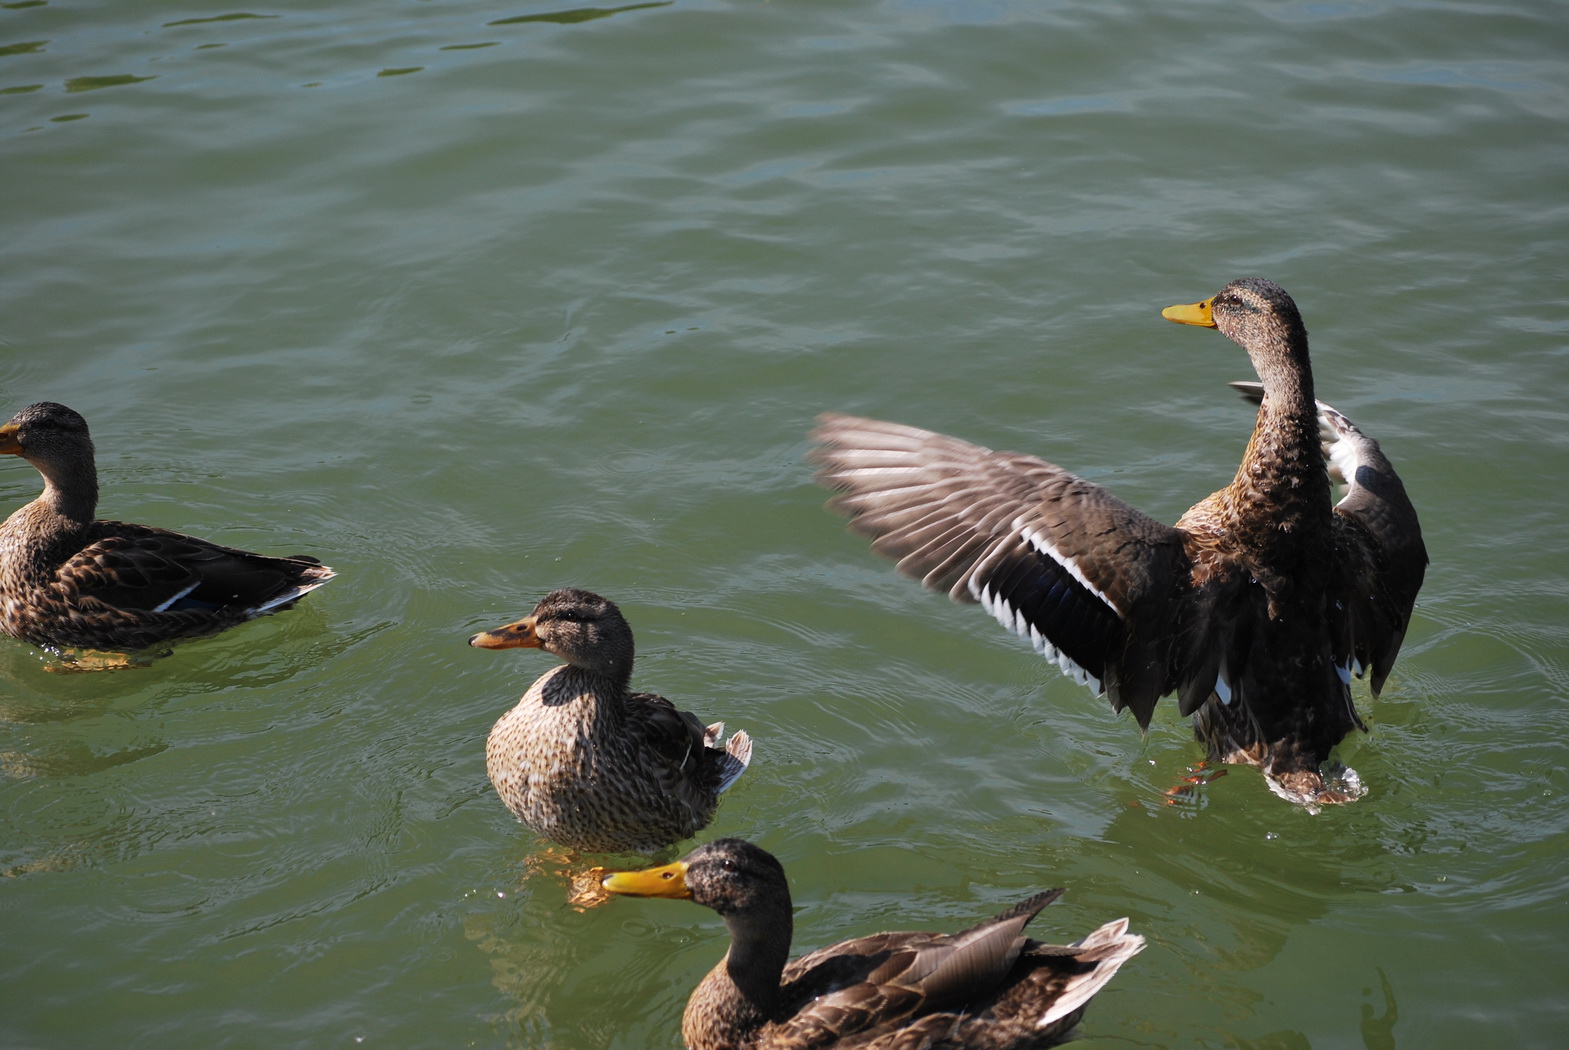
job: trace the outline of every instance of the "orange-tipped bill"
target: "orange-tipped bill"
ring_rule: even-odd
[[[475,634],[468,640],[471,646],[490,649],[500,649],[520,647],[540,648],[541,644],[535,629],[534,617],[530,616],[516,622],[491,630]]]
[[[1162,316],[1172,322],[1213,328],[1217,326],[1212,317],[1212,298],[1194,304],[1170,306],[1162,311]]]
[[[22,446],[17,437],[18,427],[12,423],[7,423],[0,427],[0,454],[9,454],[20,455],[23,451]]]
[[[678,861],[667,865],[634,872],[615,873],[604,878],[602,884],[605,889],[614,893],[634,896],[684,899],[692,896],[685,883],[686,863]]]

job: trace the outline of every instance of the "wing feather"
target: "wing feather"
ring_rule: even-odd
[[[104,520],[93,525],[97,536],[57,569],[57,580],[64,591],[122,610],[148,612],[190,608],[213,609],[239,608],[255,613],[294,599],[331,578],[332,574],[313,559],[304,557],[282,558],[260,555],[158,528]]]
[[[1147,724],[1156,699],[1171,688],[1173,599],[1187,573],[1181,534],[1135,509],[1100,487],[1046,461],[1018,453],[999,452],[920,428],[844,415],[825,414],[814,432],[819,483],[836,492],[828,506],[850,518],[850,529],[872,539],[873,551],[896,560],[899,571],[960,602],[978,603],[1067,672],[1108,695],[1115,708],[1132,707],[1142,726]]]
[[[738,730],[723,744],[724,722],[705,725],[695,714],[677,709],[671,701],[657,694],[636,692],[629,694],[624,709],[627,722],[625,736],[638,742],[637,760],[643,765],[642,777],[660,785],[661,792],[699,814],[712,813],[715,797],[733,784],[745,771],[751,759],[752,743],[746,731]]]
[[[904,1024],[917,1015],[959,1007],[997,992],[1028,942],[1022,930],[1037,914],[1064,891],[1057,889],[1039,893],[994,917],[954,935],[923,932],[882,933],[843,942],[801,957],[788,966],[783,977],[795,1000],[785,1019],[770,1032],[769,1046],[804,1047],[852,1042],[857,1034]]]

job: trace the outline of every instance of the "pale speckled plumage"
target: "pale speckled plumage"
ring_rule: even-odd
[[[1128,933],[1126,918],[1107,923],[1074,945],[1056,946],[1026,938],[1022,930],[1061,890],[1042,892],[960,933],[898,932],[873,934],[826,946],[787,963],[793,927],[788,882],[776,857],[740,839],[720,839],[665,867],[607,877],[604,888],[621,894],[686,898],[715,910],[724,920],[731,938],[728,952],[691,993],[681,1028],[688,1050],[850,1050],[1021,1050],[1054,1046],[1065,1040],[1091,1000],[1144,944],[1143,937]]]
[[[1243,277],[1204,303],[1167,310],[1170,319],[1215,327],[1246,350],[1260,378],[1258,418],[1235,478],[1168,527],[1055,464],[1017,453],[997,452],[918,428],[835,414],[823,415],[815,432],[820,482],[839,493],[830,503],[900,569],[959,602],[977,602],[1071,674],[1106,694],[1117,711],[1131,707],[1141,727],[1148,726],[1157,698],[1173,693],[1214,760],[1259,765],[1278,794],[1307,805],[1347,801],[1362,790],[1351,773],[1339,785],[1324,780],[1330,750],[1360,725],[1345,679],[1366,668],[1376,696],[1399,649],[1428,561],[1417,518],[1402,483],[1376,443],[1314,396],[1306,333],[1294,301],[1272,281]],[[1331,504],[1326,455],[1349,484],[1345,498]],[[1320,446],[1321,426],[1334,440]]]
[[[85,420],[66,406],[43,401],[25,408],[0,429],[0,452],[22,456],[38,470],[45,480],[44,492],[0,524],[0,632],[46,648],[139,651],[175,640],[211,634],[289,604],[334,577],[333,570],[306,556],[273,558],[150,526],[96,519],[98,489],[93,446]]]
[[[628,691],[634,656],[632,632],[614,603],[585,590],[563,589],[546,596],[526,619],[470,639],[479,647],[538,647],[569,661],[537,678],[518,704],[496,722],[486,743],[487,770],[498,795],[518,819],[540,836],[565,846],[595,852],[654,851],[695,833],[713,818],[719,796],[746,768],[751,756],[751,738],[739,730],[721,747],[723,722],[708,726],[659,696]]]

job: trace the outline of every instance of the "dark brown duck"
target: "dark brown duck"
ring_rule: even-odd
[[[1023,454],[994,451],[917,428],[841,415],[824,415],[815,433],[820,483],[841,493],[829,502],[902,571],[960,602],[979,603],[1078,680],[1107,695],[1114,709],[1131,708],[1141,728],[1147,728],[1157,699],[1172,693],[1214,761],[1258,765],[1277,794],[1309,806],[1351,800],[1363,792],[1354,772],[1327,762],[1332,748],[1361,723],[1352,703],[1349,678],[1369,672],[1376,697],[1398,653],[1428,561],[1416,514],[1397,475],[1375,441],[1315,397],[1306,332],[1294,301],[1268,279],[1235,280],[1209,300],[1163,312],[1173,322],[1216,328],[1247,351],[1261,382],[1256,425],[1234,479],[1168,526],[1054,464]],[[1338,504],[1330,500],[1331,470],[1348,486]]]
[[[842,941],[787,962],[793,931],[791,897],[783,868],[774,856],[747,841],[729,838],[706,844],[672,865],[606,877],[604,888],[623,895],[690,899],[719,913],[730,934],[730,948],[689,997],[681,1029],[688,1050],[806,1050],[812,1048],[879,1050],[906,1047],[928,1050],[1019,1050],[1054,1046],[1065,1040],[1091,1000],[1144,944],[1143,937],[1128,933],[1126,918],[1107,923],[1072,945],[1050,945],[1025,937],[1022,929],[1063,890],[1047,890],[961,933],[888,932]]]

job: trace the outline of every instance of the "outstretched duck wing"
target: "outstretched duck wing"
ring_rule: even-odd
[[[838,492],[828,506],[850,518],[850,528],[873,539],[873,551],[898,560],[898,570],[959,602],[978,603],[1076,679],[1107,695],[1116,710],[1131,706],[1142,727],[1147,725],[1156,700],[1173,687],[1174,620],[1188,565],[1181,534],[1116,498],[1103,488],[1036,457],[989,449],[911,426],[826,413],[813,433],[819,483]]]

